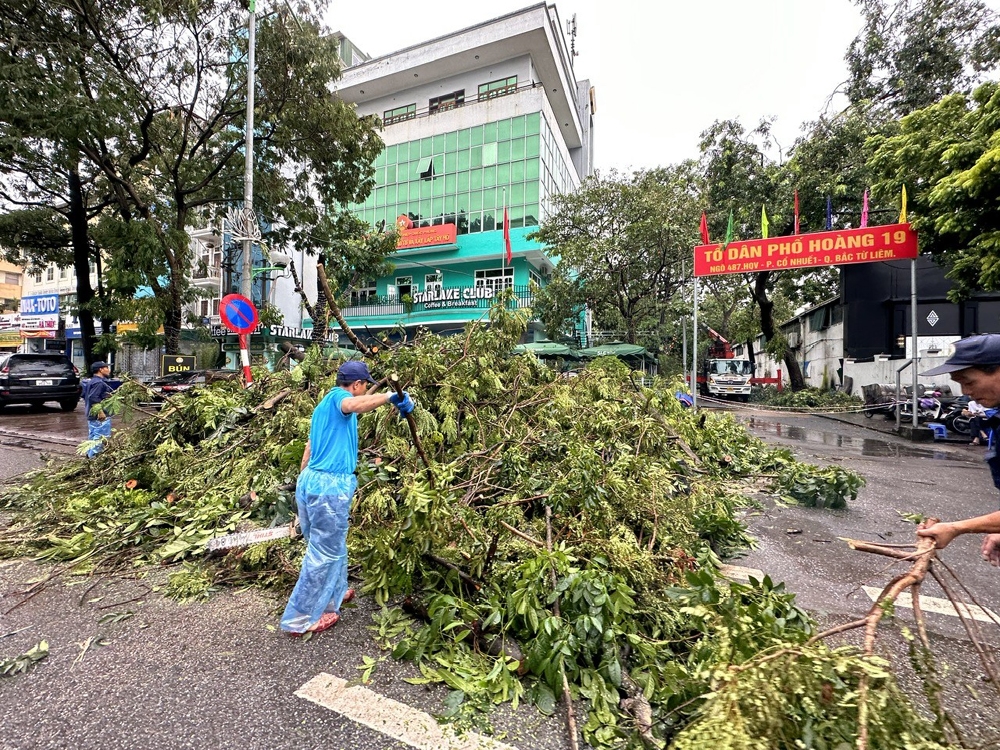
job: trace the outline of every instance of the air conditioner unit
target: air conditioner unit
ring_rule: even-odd
[[[790,331],[787,336],[788,344],[789,348],[794,349],[798,348],[801,343],[801,336],[799,331]]]

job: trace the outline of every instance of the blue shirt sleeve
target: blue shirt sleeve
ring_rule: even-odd
[[[336,473],[352,473],[356,470],[358,449],[357,432],[357,414],[343,414],[341,407],[344,400],[351,397],[347,390],[337,387],[320,401],[313,413],[310,430],[310,459],[308,464],[310,468]]]

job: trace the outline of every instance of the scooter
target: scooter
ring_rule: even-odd
[[[919,422],[940,421],[943,413],[943,407],[939,397],[941,392],[933,391],[930,395],[926,395],[918,397],[917,402],[918,409],[917,416]],[[900,415],[903,420],[912,419],[913,409],[913,403],[911,399],[900,403]]]
[[[971,435],[971,417],[962,413],[967,409],[969,399],[966,395],[955,400],[942,416],[941,421],[946,426],[949,431],[962,435]]]

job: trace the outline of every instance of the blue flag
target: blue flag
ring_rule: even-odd
[[[830,196],[827,197],[826,214],[826,229],[831,231],[832,227],[832,200]]]

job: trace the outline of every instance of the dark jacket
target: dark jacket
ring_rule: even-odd
[[[94,376],[86,382],[84,390],[84,398],[86,415],[88,420],[95,420],[98,418],[91,413],[91,409],[95,406],[99,404],[112,393],[114,389],[107,379],[99,376]]]

